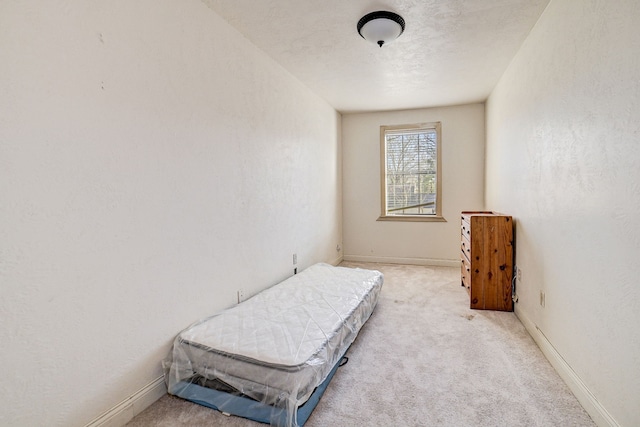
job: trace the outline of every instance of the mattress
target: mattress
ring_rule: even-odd
[[[164,365],[169,392],[183,386],[185,382],[222,390],[241,395],[283,411],[287,414],[286,421],[277,424],[295,425],[296,410],[307,401],[317,387],[325,380],[357,335],[359,330],[373,312],[383,283],[383,275],[378,271],[337,267],[326,264],[316,264],[238,305],[191,325],[176,337],[171,356]]]

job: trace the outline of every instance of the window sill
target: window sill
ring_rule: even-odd
[[[396,216],[390,215],[392,216],[380,216],[376,221],[387,221],[410,222],[447,222],[443,216],[429,215],[410,215]]]

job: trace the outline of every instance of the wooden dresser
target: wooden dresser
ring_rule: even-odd
[[[470,308],[507,311],[513,311],[512,290],[511,283],[513,275],[513,224],[512,217],[487,211],[468,211],[462,212],[461,223],[461,250],[462,286],[466,287],[470,296]]]

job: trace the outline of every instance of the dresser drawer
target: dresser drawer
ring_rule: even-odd
[[[471,281],[470,262],[463,256],[461,260],[461,278],[462,286],[464,286],[468,291],[470,288]]]
[[[461,217],[463,218],[461,222],[461,235],[469,239],[471,238],[471,229],[469,221],[465,221],[465,217]]]
[[[471,244],[469,239],[464,236],[462,236],[461,243],[461,251],[464,255],[469,262],[471,259]]]

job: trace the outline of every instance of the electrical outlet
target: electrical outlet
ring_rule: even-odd
[[[546,296],[544,291],[540,291],[540,304],[544,309],[546,301]]]
[[[337,246],[336,244],[336,251],[339,252],[341,251],[341,247],[339,243]]]
[[[297,263],[297,255],[295,252],[293,255],[293,265],[296,265]]]
[[[517,280],[520,281],[522,280],[522,269],[518,267],[517,270]]]
[[[245,292],[245,290],[241,288],[237,292],[238,304],[244,301],[246,297]]]

